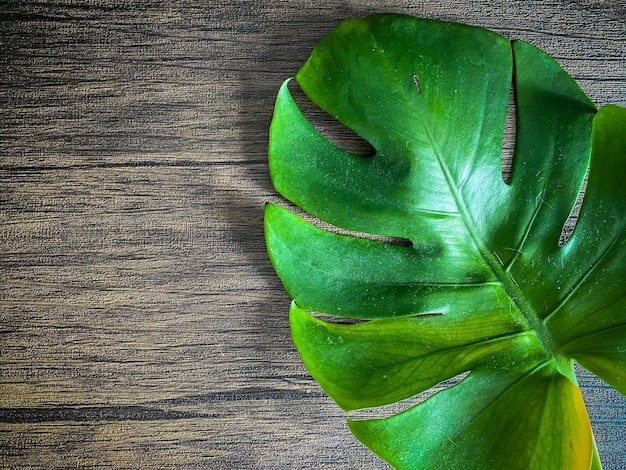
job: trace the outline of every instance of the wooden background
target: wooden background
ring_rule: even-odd
[[[262,226],[263,203],[276,198],[266,173],[267,132],[275,94],[282,80],[294,73],[316,43],[339,19],[381,11],[394,11],[485,26],[512,38],[529,40],[556,57],[597,104],[626,104],[626,7],[623,0],[432,1],[220,0],[168,2],[146,1],[0,1],[0,468],[70,468],[75,467],[257,469],[387,469],[347,432],[343,415],[305,372],[291,344],[287,321],[288,300],[265,255]],[[580,376],[606,470],[626,468],[626,399],[588,375]]]

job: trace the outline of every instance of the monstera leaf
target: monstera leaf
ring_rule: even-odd
[[[280,89],[270,132],[269,167],[276,190],[311,216],[345,230],[341,233],[322,228],[277,205],[267,204],[265,218],[266,241],[270,258],[293,301],[290,314],[293,340],[309,372],[347,414],[354,435],[384,459],[399,469],[491,469],[584,470],[601,468],[573,367],[574,361],[626,394],[626,109],[609,105],[598,111],[572,79],[549,56],[526,42],[509,40],[480,28],[390,14],[344,21],[321,41],[295,78],[312,101],[373,145],[375,156],[363,157],[344,152],[319,133],[298,108],[285,82]],[[516,93],[516,139],[509,184],[502,177],[503,130],[512,82]],[[408,399],[456,377],[432,396],[388,417],[356,419],[349,416],[355,410],[374,408]],[[566,243],[560,242],[564,224],[572,213],[587,173],[587,186],[576,227]],[[362,321],[324,321],[319,312]]]

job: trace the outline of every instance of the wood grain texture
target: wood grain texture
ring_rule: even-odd
[[[71,468],[75,467],[257,469],[382,469],[387,467],[355,441],[346,428],[343,415],[308,376],[291,345],[287,320],[288,299],[266,258],[261,216],[265,200],[276,200],[266,169],[267,135],[275,94],[282,80],[295,72],[318,40],[342,18],[387,10],[487,26],[509,37],[528,40],[554,56],[575,77],[594,102],[626,105],[626,7],[622,1],[406,1],[210,0],[190,1],[0,1],[0,468]],[[585,373],[581,380],[606,470],[626,466],[626,399]]]

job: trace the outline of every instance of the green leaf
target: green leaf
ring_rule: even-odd
[[[341,23],[319,43],[294,79],[314,103],[369,142],[376,151],[373,157],[360,157],[335,146],[307,120],[292,97],[288,79],[280,88],[270,131],[269,170],[277,191],[309,214],[309,221],[275,204],[266,205],[265,225],[268,254],[293,301],[290,314],[293,341],[310,373],[349,416],[348,423],[355,436],[389,463],[400,469],[491,469],[584,470],[601,468],[573,367],[574,360],[626,395],[626,109],[607,105],[598,111],[574,81],[555,61],[531,44],[508,40],[485,29],[386,13]],[[516,138],[510,185],[502,177],[502,144],[504,124],[512,83],[516,102]],[[403,411],[378,419],[358,419],[351,412],[402,402],[460,375],[462,379]],[[587,173],[588,181],[577,224],[567,243],[560,243],[563,227],[574,208]],[[321,228],[315,218],[342,229],[343,233]],[[322,321],[319,314],[358,320]],[[387,237],[398,237],[408,242],[397,243]]]

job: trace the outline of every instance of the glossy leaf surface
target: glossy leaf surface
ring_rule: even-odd
[[[417,395],[462,373],[464,379],[402,412],[382,419],[348,419],[352,433],[381,457],[400,469],[491,469],[584,470],[600,468],[587,415],[573,371],[574,360],[625,394],[626,382],[626,109],[612,105],[597,109],[556,62],[534,46],[474,27],[389,14],[342,22],[320,42],[295,78],[310,100],[372,144],[376,155],[366,158],[343,151],[316,130],[299,109],[285,81],[279,92],[270,132],[269,165],[276,190],[313,217],[356,234],[339,234],[319,227],[274,204],[266,206],[265,227],[269,256],[293,301],[290,314],[293,340],[306,366],[327,393],[347,412],[391,404]],[[502,137],[512,81],[515,87],[516,137],[510,185],[502,177]],[[573,210],[587,172],[588,181],[578,223],[566,244],[559,243],[564,224]],[[365,321],[353,323],[321,321],[311,311]],[[409,243],[392,243],[381,237],[399,237]]]

